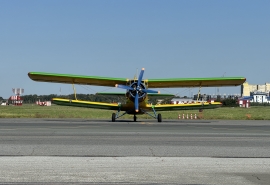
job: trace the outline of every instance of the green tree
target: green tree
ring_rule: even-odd
[[[233,107],[237,106],[237,101],[238,100],[234,99],[226,98],[228,99],[224,99],[221,101],[223,106],[229,107]]]

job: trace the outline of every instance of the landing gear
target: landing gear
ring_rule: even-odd
[[[116,116],[116,114],[114,113],[112,113],[112,122],[115,122]]]
[[[152,109],[154,113],[154,115],[151,114],[146,111],[145,112],[142,108],[141,110],[142,112],[158,120],[158,122],[162,122],[162,117],[160,113],[158,115],[156,112],[153,106]]]
[[[136,122],[137,118],[135,114],[133,118],[134,122]]]
[[[158,114],[157,118],[158,120],[158,122],[162,122],[162,118],[161,114]]]

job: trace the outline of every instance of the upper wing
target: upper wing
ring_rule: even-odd
[[[152,79],[144,80],[144,82],[147,82],[149,88],[164,88],[185,87],[205,87],[228,86],[235,86],[240,85],[245,82],[246,79],[243,77],[220,77],[218,78],[179,78],[157,79]],[[35,81],[50,82],[62,83],[75,84],[94,85],[101,86],[109,86],[113,87],[117,84],[125,85],[131,80],[124,78],[115,78],[95,76],[86,76],[67,74],[46,73],[40,72],[29,72],[28,75],[31,79]]]
[[[86,76],[67,74],[45,73],[41,72],[40,72],[29,72],[28,75],[31,79],[35,81],[48,82],[64,83],[73,84],[95,85],[100,86],[110,86],[114,87],[116,83],[117,84],[121,84],[126,85],[126,84],[129,80],[130,79],[120,78],[101,77],[99,76]]]
[[[243,84],[246,80],[246,78],[242,77],[220,77],[218,78],[178,78],[158,79],[150,79],[146,80],[148,83],[148,87],[151,88],[167,88],[186,87],[208,87],[227,86],[237,86]]]

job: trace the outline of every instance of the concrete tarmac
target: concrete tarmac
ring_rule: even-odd
[[[106,120],[60,119],[0,119],[0,184],[9,184],[16,183],[27,184],[31,183],[38,184],[60,184],[64,183],[79,184],[190,184],[270,184],[270,121],[224,121],[190,120],[164,120],[161,124],[154,120],[141,120],[137,122],[131,122],[131,120],[121,120],[113,123]]]

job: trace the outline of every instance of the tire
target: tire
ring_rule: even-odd
[[[136,122],[137,118],[135,114],[133,118],[134,122]]]
[[[115,122],[116,118],[116,114],[114,113],[112,113],[112,122]]]
[[[161,114],[158,114],[158,119],[157,117],[158,121],[158,122],[162,122],[162,118]]]

